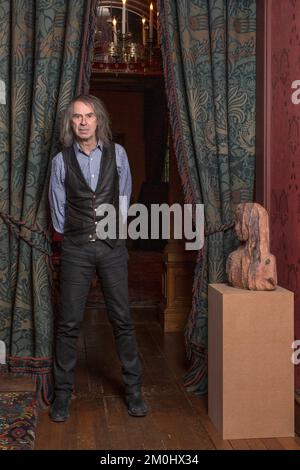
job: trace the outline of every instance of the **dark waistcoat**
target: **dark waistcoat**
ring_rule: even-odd
[[[114,206],[116,213],[116,238],[105,238],[106,242],[113,247],[118,242],[119,197],[119,178],[116,164],[115,149],[114,142],[109,145],[104,146],[101,159],[99,177],[95,191],[91,189],[86,181],[76,157],[73,146],[64,149],[63,154],[66,175],[65,177],[66,199],[66,213],[64,229],[64,237],[80,244],[97,239],[96,229],[96,225],[104,216],[97,216],[96,210],[100,204],[110,204]]]

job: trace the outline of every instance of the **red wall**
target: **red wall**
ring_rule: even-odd
[[[271,242],[271,251],[276,255],[279,284],[295,293],[295,337],[300,340],[300,189],[300,137],[299,133],[300,105],[292,104],[292,82],[300,79],[300,0],[271,0],[269,24],[270,32],[268,53],[270,58],[270,75],[268,81],[270,101],[269,111],[270,115],[270,136],[268,161],[269,171],[269,191]],[[296,369],[296,387],[300,389],[300,365]]]

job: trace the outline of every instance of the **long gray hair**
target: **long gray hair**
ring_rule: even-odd
[[[96,115],[97,121],[96,135],[97,141],[100,140],[105,144],[108,144],[112,138],[112,134],[110,126],[110,121],[108,113],[102,101],[98,98],[92,95],[80,95],[74,98],[73,98],[69,105],[65,111],[62,121],[60,136],[60,141],[64,147],[68,147],[72,145],[74,141],[74,134],[72,128],[71,121],[73,113],[73,107],[74,103],[79,101],[83,103],[92,107]]]

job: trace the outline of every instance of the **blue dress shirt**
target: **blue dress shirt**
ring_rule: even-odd
[[[53,226],[55,230],[60,233],[64,232],[66,198],[65,183],[65,170],[62,152],[60,152],[52,159],[52,165],[49,189],[49,199]],[[102,146],[100,142],[91,152],[88,156],[80,147],[78,143],[74,144],[75,154],[83,174],[90,188],[95,191],[98,180],[102,155]],[[119,177],[119,196],[127,196],[127,210],[129,205],[132,187],[131,175],[127,155],[125,149],[119,144],[115,144],[116,156],[116,164]],[[119,210],[124,211],[124,207]],[[123,217],[127,215],[122,213]]]

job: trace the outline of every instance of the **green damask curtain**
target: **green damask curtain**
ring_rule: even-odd
[[[159,5],[166,88],[178,167],[187,203],[204,203],[206,235],[204,249],[199,252],[193,287],[193,305],[185,332],[186,351],[191,363],[185,378],[185,385],[188,390],[201,394],[207,392],[207,283],[226,282],[225,262],[229,252],[233,250],[236,243],[232,229],[234,203],[253,201],[253,189],[255,161],[255,94],[256,0],[160,0]]]
[[[51,272],[48,268],[51,249],[49,234],[49,213],[47,203],[47,184],[51,157],[57,152],[58,116],[75,94],[86,89],[92,48],[92,35],[96,4],[96,0],[34,0],[1,0],[0,5],[0,205],[0,339],[6,343],[8,370],[33,375],[46,401],[50,392],[52,355],[53,323],[51,300]]]

